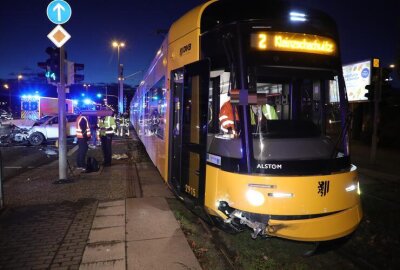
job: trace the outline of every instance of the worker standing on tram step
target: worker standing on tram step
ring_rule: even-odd
[[[99,119],[98,127],[100,131],[100,138],[102,147],[103,157],[104,159],[103,166],[111,166],[112,148],[112,139],[116,129],[116,125],[115,118],[112,116],[106,116]]]
[[[76,124],[76,136],[78,140],[78,146],[77,165],[77,169],[84,170],[82,171],[86,170],[86,156],[88,149],[88,141],[91,137],[91,133],[89,125],[88,119],[80,113],[77,119]]]

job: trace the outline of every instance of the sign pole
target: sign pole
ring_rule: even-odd
[[[68,182],[67,169],[67,152],[66,129],[66,99],[65,86],[66,82],[65,73],[65,50],[63,45],[71,38],[70,34],[62,28],[60,24],[64,24],[71,18],[72,10],[69,4],[65,1],[54,0],[48,4],[46,11],[47,16],[51,22],[58,25],[48,34],[48,38],[60,49],[60,79],[57,85],[58,99],[58,123],[59,139],[58,143],[59,151],[59,180],[54,183],[59,183]]]
[[[65,82],[65,57],[64,46],[60,46],[60,82],[58,85],[58,105],[59,139],[59,181],[67,181],[67,152],[66,129],[66,105]]]
[[[3,193],[3,179],[4,175],[3,170],[3,162],[1,150],[0,151],[0,211],[4,206],[4,201],[3,203],[4,198]]]
[[[379,117],[380,119],[379,113],[380,115],[379,108],[379,104],[381,100],[382,86],[382,68],[380,67],[379,66],[378,71],[377,80],[375,86],[374,104],[374,108],[373,113],[374,111],[373,126],[373,130],[371,143],[370,162],[371,164],[375,164],[376,162],[377,145],[378,141],[378,137],[377,132],[378,134]]]

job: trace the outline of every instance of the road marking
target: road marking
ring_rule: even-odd
[[[21,166],[8,166],[4,167],[4,169],[20,169],[23,167]]]

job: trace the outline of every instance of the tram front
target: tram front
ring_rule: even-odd
[[[350,162],[348,130],[350,123],[346,93],[340,58],[338,39],[335,23],[326,15],[317,11],[295,12],[282,5],[271,7],[267,13],[255,12],[258,8],[232,7],[232,13],[220,13],[223,4],[214,4],[204,11],[201,40],[203,57],[210,59],[211,64],[209,96],[205,206],[210,213],[236,230],[241,230],[245,225],[253,229],[253,238],[260,234],[304,241],[324,241],[346,236],[356,229],[362,217],[356,168]]]

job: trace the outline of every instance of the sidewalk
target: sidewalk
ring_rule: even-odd
[[[113,141],[113,154],[128,154],[129,159],[113,160],[111,167],[102,168],[99,172],[86,174],[74,170],[73,183],[65,184],[53,184],[58,178],[58,161],[17,176],[4,184],[6,210],[0,217],[0,269],[201,269],[199,264],[184,236],[165,199],[172,196],[155,168],[145,154],[139,153],[140,143],[135,140],[118,139]],[[101,163],[102,157],[100,148],[89,150],[88,155],[93,156]],[[71,165],[75,163],[76,152],[68,157]]]
[[[370,160],[370,146],[360,143],[362,142],[352,141],[351,146],[351,158],[352,163],[358,167],[360,173],[369,177],[383,180],[400,182],[400,167],[399,163],[400,157],[400,150],[396,149],[391,149],[379,147],[377,148],[376,163],[371,165]]]
[[[136,183],[140,177],[140,186],[136,184],[133,193],[136,198],[99,203],[80,269],[136,269],[140,270],[155,269],[201,269],[199,264],[188,244],[186,239],[170,209],[165,198],[173,196],[167,188],[153,164],[149,160],[135,164],[127,177],[132,177],[131,182]]]

